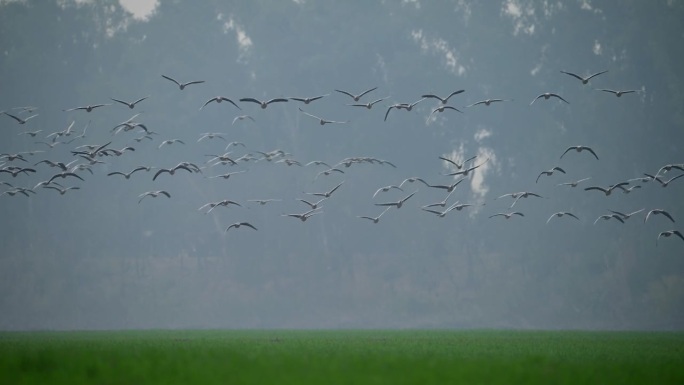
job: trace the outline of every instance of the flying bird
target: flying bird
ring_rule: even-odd
[[[157,147],[160,148],[165,145],[170,145],[176,143],[184,144],[186,143],[179,139],[172,139],[168,140],[165,140]]]
[[[174,79],[170,77],[165,75],[160,75],[164,78],[178,85],[180,90],[184,90],[187,86],[195,84],[200,84],[205,82],[206,81],[200,80],[187,82],[185,83],[181,83]]]
[[[215,103],[219,104],[224,101],[228,102],[237,108],[241,110],[241,108],[234,102],[230,99],[226,97],[220,96],[216,96],[206,101],[200,109],[201,110],[205,107],[212,102],[217,102]]]
[[[626,214],[621,212],[612,210],[607,210],[614,214],[619,215],[623,220],[627,220],[636,214],[640,213],[640,212],[644,211],[643,207],[642,209]]]
[[[291,97],[288,99],[297,101],[302,102],[305,104],[309,104],[312,102],[327,96],[329,96],[329,94],[324,94],[326,95],[322,95],[313,97]]]
[[[510,219],[512,216],[517,215],[523,217],[524,217],[524,214],[520,212],[514,211],[516,212],[504,213],[499,213],[489,216],[490,219],[497,216],[501,216],[505,218],[506,219]]]
[[[493,103],[498,102],[511,101],[511,99],[485,99],[474,103],[467,106],[465,107],[468,108],[475,106],[480,105],[490,106]]]
[[[57,186],[50,185],[46,185],[42,187],[48,189],[53,189],[59,192],[61,194],[59,195],[64,195],[67,191],[72,190],[78,190],[81,188],[76,186],[72,187],[63,187],[61,188]]]
[[[27,121],[39,115],[37,114],[35,114],[30,116],[26,118],[21,118],[9,113],[3,111],[4,114],[14,119],[20,124],[22,125],[27,123]]]
[[[534,99],[533,100],[530,104],[531,105],[537,100],[543,97],[546,101],[547,100],[552,97],[558,98],[559,99],[568,104],[569,104],[569,102],[559,95],[555,93],[551,93],[547,92],[541,94]]]
[[[626,186],[630,184],[627,182],[621,182],[614,185],[609,186],[606,188],[598,186],[594,186],[588,187],[583,190],[587,191],[596,190],[602,192],[607,196],[611,195],[612,191],[622,186]]]
[[[333,172],[344,173],[344,171],[338,168],[332,168],[325,170],[318,173],[314,179],[314,180],[318,179],[321,175],[328,176]]]
[[[667,187],[671,182],[679,178],[684,176],[684,174],[680,174],[674,177],[673,177],[666,181],[662,180],[661,178],[657,176],[653,176],[645,173],[644,175],[645,175],[660,183],[663,188]]]
[[[378,99],[374,101],[363,104],[364,103],[352,104],[347,104],[347,106],[362,107],[366,107],[364,108],[370,109],[376,104],[380,102],[389,98],[389,96],[384,98]]]
[[[376,206],[385,206],[389,207],[393,206],[397,208],[398,209],[400,209],[406,201],[412,197],[417,191],[416,191],[398,201],[394,202],[379,203],[375,203]]]
[[[460,164],[453,160],[445,157],[439,156],[438,158],[449,163],[453,165],[459,170],[460,170],[469,162],[475,159],[478,156],[473,156],[465,160]]]
[[[248,200],[248,202],[252,202],[257,203],[260,205],[265,205],[268,203],[278,201],[282,201],[279,199],[254,199],[252,200]]]
[[[229,226],[225,231],[226,232],[232,228],[238,229],[239,228],[242,226],[248,227],[253,229],[256,230],[257,230],[257,228],[251,224],[247,222],[237,222],[239,223],[234,223]]]
[[[376,87],[369,89],[357,95],[355,95],[349,92],[343,90],[335,89],[335,91],[349,96],[350,97],[355,101],[353,102],[358,102],[363,96],[377,89],[379,87]]]
[[[247,170],[243,170],[239,171],[231,172],[225,174],[212,176],[211,176],[207,178],[212,179],[219,178],[228,179],[233,175],[243,173],[247,172],[245,171]]]
[[[386,207],[377,217],[359,216],[357,216],[358,218],[367,219],[371,221],[375,224],[377,224],[382,216],[386,212],[392,207]]]
[[[669,237],[673,235],[675,235],[679,237],[680,239],[684,240],[684,237],[680,231],[676,230],[670,230],[666,231],[660,232],[656,240],[656,246],[658,241],[661,237]]]
[[[567,182],[558,184],[558,186],[564,186],[577,187],[578,184],[587,180],[591,179],[591,177],[587,177],[576,181],[571,182]]]
[[[464,92],[465,90],[461,89],[463,90],[458,90],[453,92],[446,97],[444,98],[434,94],[428,94],[420,96],[423,98],[432,98],[440,100],[440,101],[443,105],[447,104],[448,101],[452,96],[457,95]]]
[[[593,149],[587,146],[578,145],[576,146],[572,146],[568,147],[560,157],[561,160],[565,154],[572,150],[574,150],[577,152],[587,151],[589,152],[598,160],[599,158]]]
[[[145,197],[149,196],[153,198],[155,198],[159,196],[160,195],[164,195],[168,198],[170,198],[171,197],[169,193],[163,190],[160,190],[156,191],[149,191],[139,195],[140,199],[138,203],[140,203]]]
[[[197,210],[200,211],[209,205],[210,209],[209,210],[204,213],[207,214],[211,212],[214,208],[219,207],[228,207],[231,205],[235,205],[241,207],[242,207],[240,204],[234,201],[226,199],[224,199],[224,200],[216,202],[210,202],[202,206]]]
[[[646,216],[645,217],[644,222],[645,224],[651,214],[656,215],[662,215],[666,217],[672,221],[674,223],[675,221],[671,215],[671,214],[666,211],[662,209],[653,209],[648,212]]]
[[[149,167],[144,166],[140,166],[136,168],[127,173],[125,173],[117,171],[108,173],[107,176],[120,175],[124,176],[124,178],[128,180],[133,173],[144,170],[149,171]]]
[[[585,85],[593,78],[600,75],[605,73],[609,71],[607,70],[596,73],[593,74],[586,77],[581,76],[570,72],[562,71],[562,70],[559,72],[566,74],[575,78],[579,80]]]
[[[157,177],[163,173],[167,173],[171,175],[174,175],[177,170],[182,169],[187,171],[193,174],[193,170],[187,166],[182,163],[181,163],[170,169],[161,168],[161,169],[156,172],[153,178],[153,182]]]
[[[579,218],[570,212],[561,211],[555,213],[550,216],[546,223],[548,224],[552,218],[557,217],[562,217],[566,215],[574,218],[578,220],[579,220]]]
[[[304,203],[309,206],[310,206],[311,209],[317,209],[321,207],[320,204],[328,198],[322,197],[324,198],[322,198],[316,202],[313,203],[303,199],[297,199],[300,201]]]
[[[615,219],[624,224],[624,220],[617,214],[605,214],[607,215],[602,215],[597,218],[594,223],[594,225],[600,220],[606,220]]]
[[[344,181],[340,183],[339,184],[329,191],[321,193],[305,193],[305,194],[323,197],[328,198],[344,183]]]
[[[213,139],[217,138],[222,140],[226,143],[226,139],[219,133],[203,133],[197,141],[198,142],[199,142],[205,139]]]
[[[422,98],[417,101],[412,103],[400,103],[394,104],[389,106],[386,112],[384,119],[384,121],[386,121],[389,114],[392,109],[403,109],[407,111],[411,111],[413,107],[424,100],[426,98]]]
[[[320,125],[323,125],[331,123],[332,124],[344,124],[349,122],[347,121],[336,121],[324,119],[304,111],[300,108],[299,107],[299,111],[310,117],[314,118],[314,119],[318,120]]]
[[[83,110],[87,112],[90,112],[97,108],[112,105],[109,103],[107,104],[100,104],[90,105],[72,108],[63,110],[65,112],[67,112],[79,110]]]
[[[239,115],[241,116],[237,116],[233,119],[232,124],[233,125],[239,120],[241,121],[247,119],[251,120],[252,122],[256,122],[253,117],[252,117],[249,115]]]
[[[373,195],[373,198],[375,198],[378,193],[382,192],[386,192],[392,189],[397,189],[403,192],[403,188],[402,190],[399,186],[393,185],[387,185],[389,186],[385,186],[378,189],[376,191]]]
[[[599,89],[597,90],[601,91],[614,94],[617,97],[621,97],[621,96],[626,94],[638,92],[638,90],[621,90],[603,89]]]
[[[567,173],[561,168],[556,166],[549,170],[543,171],[539,174],[537,178],[535,183],[538,183],[539,178],[543,175],[547,176],[551,176],[556,171],[558,171],[564,174]]]
[[[292,217],[297,218],[304,222],[310,217],[314,215],[322,213],[322,211],[318,211],[318,209],[313,209],[304,213],[298,214],[283,214],[282,216]]]
[[[279,102],[288,102],[288,99],[284,98],[274,98],[267,101],[261,101],[254,98],[241,98],[240,101],[243,102],[250,102],[254,103],[259,104],[262,109],[263,109],[267,108],[269,104]]]
[[[432,110],[426,121],[426,124],[431,119],[432,115],[438,112],[442,112],[446,109],[457,111],[457,112],[461,113],[463,112],[453,106],[443,105],[442,106],[438,106],[438,107]]]
[[[149,98],[149,96],[147,96],[136,100],[133,102],[129,102],[122,100],[113,98],[109,98],[114,101],[122,104],[125,105],[131,109],[134,109],[137,104]]]

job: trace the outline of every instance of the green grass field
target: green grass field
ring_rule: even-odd
[[[684,333],[625,332],[523,331],[286,331],[270,330],[266,331],[156,331],[0,333],[0,384],[279,384],[486,384],[684,384]]]

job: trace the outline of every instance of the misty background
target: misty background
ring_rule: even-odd
[[[655,241],[661,231],[684,228],[684,177],[663,188],[653,180],[627,194],[617,189],[609,196],[583,188],[609,185],[655,173],[665,164],[684,162],[684,99],[681,65],[684,58],[684,3],[673,1],[422,1],[418,0],[345,2],[326,0],[262,1],[0,1],[0,111],[23,117],[39,114],[22,125],[6,114],[0,115],[0,154],[40,151],[0,165],[35,168],[36,173],[0,174],[0,191],[32,187],[61,171],[38,161],[88,163],[70,152],[84,144],[134,147],[120,156],[98,156],[103,163],[76,172],[84,181],[71,177],[55,179],[65,187],[80,187],[62,194],[39,186],[30,194],[0,195],[0,329],[239,328],[512,328],[681,329],[684,325],[684,242],[675,236]],[[442,175],[458,170],[439,156],[461,162],[475,155],[476,168],[455,188],[446,207],[457,201],[474,205],[439,217],[420,208],[446,198],[446,191],[415,182],[373,196],[377,189],[417,176],[434,185],[451,184],[462,178]],[[169,168],[185,161],[202,166],[202,173],[179,172],[152,180],[156,170],[136,172],[128,179],[108,172],[127,172],[140,165]],[[307,222],[282,215],[309,210],[299,199],[319,200],[305,193],[326,192],[344,182]],[[409,111],[387,108],[394,103],[412,103],[431,93],[442,96],[464,89],[447,103],[461,110],[431,113],[440,101],[426,99]],[[311,103],[272,103],[265,109],[238,99],[326,96]],[[358,93],[375,87],[360,103],[388,97],[370,109],[348,106],[353,100],[334,89]],[[135,120],[156,133],[149,141],[140,128],[113,133],[113,127],[139,113]],[[326,166],[286,166],[283,157],[305,164],[318,159],[345,172],[317,176]],[[395,201],[416,192],[400,209],[390,208],[376,224],[357,216],[377,217],[385,208],[374,204]],[[614,209],[626,213],[646,209],[625,222],[594,220]],[[230,150],[232,159],[251,154],[237,165],[205,163]],[[389,160],[393,165],[365,162],[336,165],[350,156]],[[225,199],[236,201],[242,206],[217,207],[208,214],[200,206]],[[510,199],[497,196],[531,190],[544,198]],[[677,222],[655,214],[644,223],[645,212],[656,208],[667,210]],[[586,75],[606,71],[586,84],[559,71]],[[52,141],[47,136],[72,124],[73,135]],[[183,90],[160,75],[184,81],[205,80]],[[350,123],[321,125],[298,109],[320,117]],[[556,99],[531,101],[545,91],[560,94],[569,104]],[[587,152],[562,152],[574,145],[591,146],[600,159]],[[139,199],[141,193],[165,189],[171,196]],[[227,102],[203,104],[218,94],[232,99],[242,110]],[[490,215],[514,210],[525,214],[508,220]],[[539,177],[539,173],[556,165],[568,172]],[[131,109],[110,99],[131,101],[150,96]],[[261,155],[276,149],[288,154],[268,161]],[[546,221],[557,211],[571,211],[580,221],[567,216]],[[225,231],[231,223],[249,221],[258,231],[243,226]],[[67,108],[112,103],[89,112]],[[600,89],[639,91],[618,97]],[[490,97],[508,101],[467,107]],[[202,133],[220,133],[225,139],[199,139]],[[575,188],[557,185],[590,177]],[[263,206],[250,201],[255,199],[278,199]],[[174,137],[186,143],[158,146]],[[243,170],[227,179],[209,177]],[[33,105],[33,113],[14,108]],[[682,172],[661,173],[666,180]],[[21,133],[42,130],[34,137]]]

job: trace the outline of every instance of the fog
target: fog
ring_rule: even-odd
[[[684,6],[681,2],[603,1],[384,1],[342,2],[326,0],[252,1],[17,1],[0,0],[0,112],[0,219],[0,330],[174,328],[408,328],[681,329],[684,325],[684,240],[668,230],[684,230],[684,182],[682,166],[661,170],[664,165],[684,163],[684,99],[681,66],[684,50]],[[289,215],[308,212],[312,203],[337,186],[305,222]],[[427,97],[409,110],[391,105],[416,102],[429,93],[443,98],[460,89],[446,103]],[[242,98],[289,100],[263,107]],[[598,218],[616,211],[627,214],[644,209],[629,218]],[[193,163],[170,174],[157,172],[183,162]],[[504,194],[529,191],[538,195],[515,199]],[[128,173],[140,165],[152,167],[126,177],[111,172]],[[373,89],[356,102],[339,90],[357,94]],[[182,88],[161,75],[183,82],[204,81]],[[437,215],[457,202],[471,206]],[[605,71],[585,83],[565,71],[583,77]],[[623,182],[608,194],[587,187],[605,188]],[[399,207],[382,205],[411,196]],[[323,96],[309,103],[289,99]],[[112,99],[130,102],[143,99],[132,108]],[[238,204],[206,206],[226,199]],[[372,108],[350,106],[378,101]],[[206,103],[218,95],[231,100]],[[635,91],[619,96],[606,90]],[[316,117],[339,122],[321,125]],[[143,196],[159,190],[171,195]],[[541,172],[560,166],[551,176]],[[74,108],[99,105],[91,111]]]

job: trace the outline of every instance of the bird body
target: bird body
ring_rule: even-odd
[[[201,80],[186,82],[187,83],[182,83],[170,77],[165,75],[160,75],[164,78],[174,83],[179,86],[179,88],[182,92],[187,86],[195,84],[200,84],[206,82],[202,80]]]
[[[546,92],[541,94],[534,99],[532,101],[530,104],[531,105],[537,100],[543,97],[546,100],[551,99],[549,98],[554,97],[566,103],[567,104],[569,104],[569,102],[559,95],[555,93]]]
[[[562,71],[562,70],[559,72],[566,74],[575,78],[579,80],[585,85],[593,78],[600,75],[605,73],[609,71],[607,70],[603,71],[584,77],[570,72]]]
[[[254,229],[252,230],[257,230],[257,228],[251,224],[247,222],[238,222],[230,225],[225,231],[226,232],[227,232],[232,228],[238,229],[239,228],[242,226],[248,227]]]

